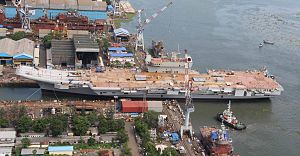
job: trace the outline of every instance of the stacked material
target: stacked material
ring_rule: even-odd
[[[135,13],[135,10],[134,9],[128,1],[120,1],[120,4],[123,9],[125,13]]]

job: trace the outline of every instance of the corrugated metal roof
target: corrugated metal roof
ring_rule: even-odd
[[[6,53],[0,53],[0,57],[12,57],[12,56]]]
[[[9,155],[9,153],[12,153],[12,147],[0,147],[0,154],[4,154],[5,156],[5,154]]]
[[[112,57],[133,57],[133,54],[131,53],[112,53],[112,52],[108,54]]]
[[[34,150],[36,150],[36,154],[41,155],[43,155],[45,153],[45,149],[36,149],[32,148],[28,149],[29,148],[25,149],[23,148],[21,151],[21,155],[32,155]]]
[[[4,46],[0,46],[0,51],[8,54],[13,56],[14,55],[21,53],[25,53],[31,55],[33,55],[34,47],[35,47],[35,43],[32,41],[26,38],[16,41],[13,40],[8,38],[5,38],[0,40],[0,45],[6,45]]]
[[[114,35],[117,36],[121,35],[125,35],[129,36],[130,35],[129,31],[123,28],[119,28],[114,30]]]
[[[0,128],[0,139],[5,138],[16,138],[16,131],[12,130],[6,130],[2,131]]]
[[[66,151],[73,151],[73,146],[49,146],[48,149],[49,152]]]
[[[33,59],[33,56],[29,55],[30,54],[21,53],[19,54],[18,54],[14,56],[13,55],[13,59]]]
[[[108,50],[111,51],[126,51],[126,48],[124,47],[109,47]]]

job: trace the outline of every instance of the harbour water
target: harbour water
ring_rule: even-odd
[[[285,90],[281,96],[269,100],[247,101],[232,101],[232,109],[238,118],[248,126],[245,131],[231,131],[235,151],[241,155],[265,156],[266,155],[286,155],[293,156],[300,155],[300,108],[299,104],[300,98],[300,42],[299,38],[300,34],[300,1],[296,0],[267,0],[263,1],[259,0],[200,0],[202,1],[188,0],[182,1],[178,0],[174,0],[174,4],[145,27],[144,35],[146,44],[149,46],[152,40],[164,40],[167,50],[177,50],[179,44],[180,49],[187,49],[194,59],[194,69],[204,72],[207,69],[232,69],[237,70],[258,69],[266,66],[271,74],[275,75],[277,80],[281,83]],[[217,112],[223,111],[226,107],[227,101],[218,102],[212,101],[200,101],[195,103],[195,112],[191,114],[192,123],[197,133],[199,133],[199,126],[212,125],[221,125],[214,118]],[[25,99],[37,90],[35,89],[20,89],[0,88],[0,99],[11,100]],[[145,9],[145,16],[148,17],[157,10],[169,1],[156,0],[146,1],[139,0],[137,1],[130,1],[136,9]],[[123,26],[133,33],[135,32],[136,21],[123,24]],[[261,49],[257,46],[265,39],[275,42],[275,45],[264,45]],[[41,96],[41,92],[39,91],[30,98],[37,99],[46,98]]]

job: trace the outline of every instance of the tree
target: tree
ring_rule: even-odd
[[[53,38],[53,33],[49,33],[48,35],[44,36],[43,41],[44,46],[49,49],[51,46],[51,42]]]
[[[99,123],[98,127],[99,133],[104,134],[109,131],[109,125],[107,119],[103,116],[99,116]]]
[[[149,111],[145,113],[144,112],[144,116],[143,119],[148,126],[152,128],[156,128],[158,124],[158,113],[153,111]]]
[[[90,122],[88,121],[87,117],[83,116],[76,116],[73,118],[73,122],[74,130],[75,135],[85,135],[87,131],[90,126]]]
[[[67,125],[66,121],[64,120],[67,120],[62,117],[64,116],[55,116],[57,117],[53,117],[50,121],[50,128],[49,126],[52,136],[55,137],[62,134],[62,132],[66,129]]]
[[[89,121],[91,124],[92,125],[96,125],[96,124],[98,121],[98,117],[96,112],[91,112],[93,113],[90,113],[87,117]]]
[[[31,142],[29,138],[22,138],[21,141],[23,149],[24,148],[28,148],[26,147],[30,146]]]
[[[17,31],[19,32],[14,32],[16,33],[12,34],[10,38],[16,41],[22,39],[26,37],[26,33],[23,31]]]
[[[44,119],[37,119],[39,120],[35,120],[33,123],[32,127],[33,131],[39,133],[45,131],[46,125],[47,125],[47,121]]]
[[[133,65],[129,62],[125,62],[124,66],[127,68],[133,67],[131,66]]]
[[[90,137],[87,142],[89,146],[91,146],[95,145],[96,141],[94,137]]]
[[[132,156],[131,149],[129,148],[127,143],[126,142],[123,146],[122,150],[121,151],[121,156]]]
[[[0,128],[7,128],[9,126],[9,122],[5,119],[4,118],[0,118]]]
[[[109,123],[110,127],[110,131],[119,131],[123,129],[124,129],[125,124],[124,120],[118,119],[116,120],[109,120],[110,124]]]
[[[179,154],[176,150],[176,149],[169,147],[167,147],[167,148],[163,150],[163,152],[161,156],[179,156]]]
[[[119,130],[117,133],[117,138],[121,144],[126,143],[128,140],[128,136],[125,131],[126,130]]]
[[[26,115],[25,115],[21,117],[17,124],[17,127],[16,128],[19,133],[24,133],[29,131],[32,125],[32,121],[30,117]]]
[[[144,148],[145,146],[145,150],[148,156],[156,156],[160,154],[156,149],[154,144],[152,142],[148,141],[147,144],[146,142]]]

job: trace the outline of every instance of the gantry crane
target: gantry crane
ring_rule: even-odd
[[[137,11],[138,15],[138,19],[137,34],[135,50],[138,50],[139,48],[144,51],[145,47],[144,49],[144,41],[143,32],[145,25],[147,25],[149,23],[161,13],[166,9],[172,4],[173,4],[173,2],[169,2],[169,3],[157,12],[153,14],[150,18],[148,18],[142,22],[141,15],[141,14],[143,10],[139,10]]]
[[[30,24],[30,15],[28,7],[29,6],[24,3],[24,7],[21,6],[21,4],[22,0],[15,0],[15,1],[13,0],[12,2],[16,8],[18,14],[19,14],[21,21],[23,30],[24,28],[26,32],[30,32],[31,31]]]
[[[189,78],[189,68],[191,60],[190,61],[188,55],[187,57],[187,52],[185,49],[185,56],[186,60],[185,67],[185,118],[184,125],[181,126],[180,134],[182,139],[184,138],[182,137],[184,132],[188,131],[190,135],[191,138],[193,134],[192,124],[191,126],[190,124],[190,113],[193,112],[194,112],[194,105],[192,101],[191,92],[192,86],[192,82]]]

